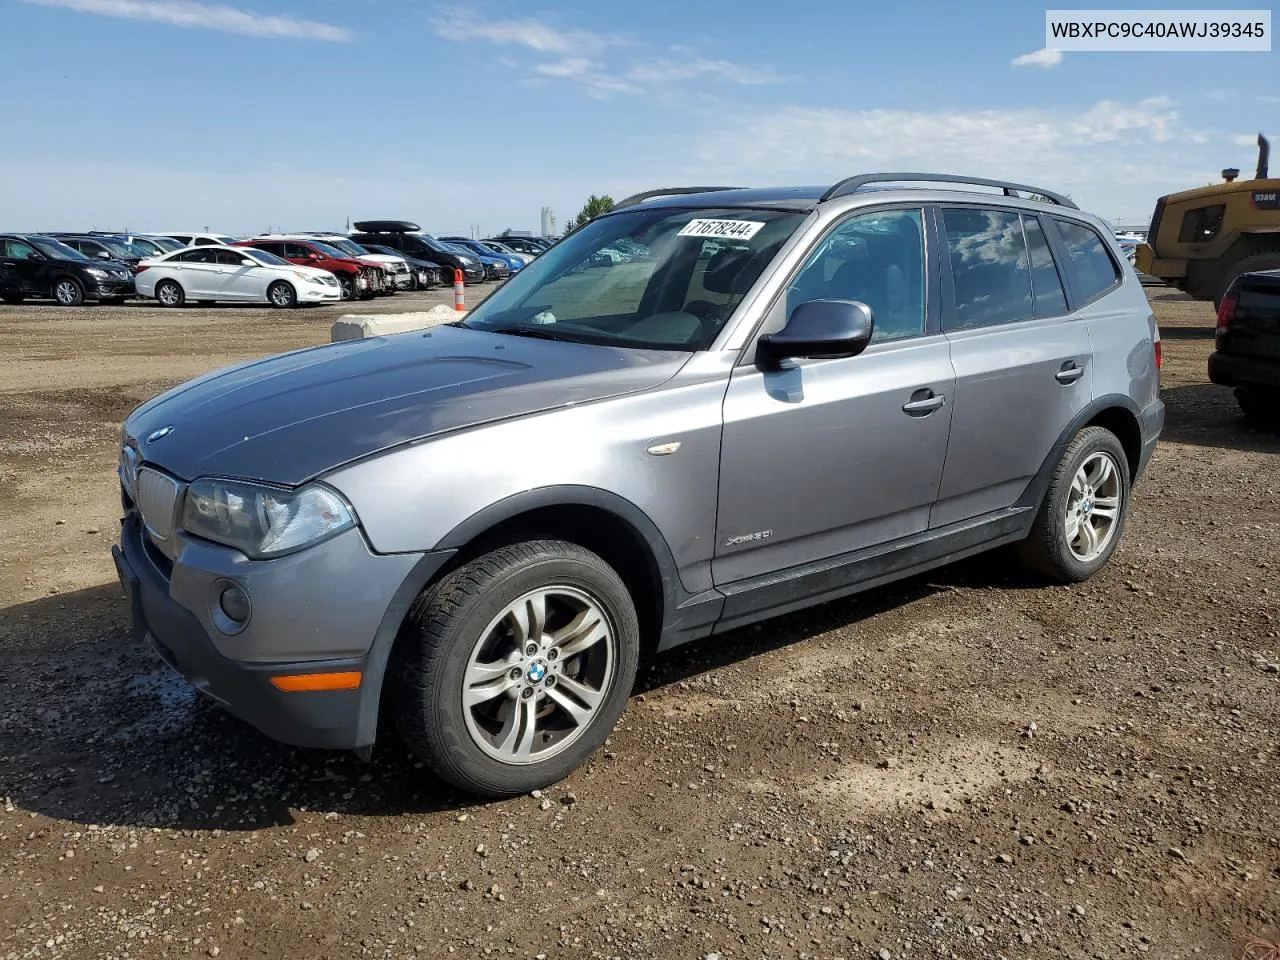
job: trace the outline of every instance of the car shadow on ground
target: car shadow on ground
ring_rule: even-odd
[[[1230,388],[1205,383],[1164,388],[1160,393],[1166,405],[1166,422],[1160,441],[1265,453],[1280,453],[1280,429],[1254,423],[1243,416]]]
[[[374,816],[465,809],[479,802],[442,785],[401,748],[386,726],[371,763],[346,753],[299,749],[276,743],[198,695],[129,634],[121,591],[114,583],[0,609],[0,788],[17,809],[77,823],[150,828],[248,830],[293,823],[298,810]],[[681,647],[643,663],[634,692],[639,695],[849,625],[944,590],[973,585],[1042,586],[1043,582],[1017,571],[1000,553],[979,557],[880,589]]]

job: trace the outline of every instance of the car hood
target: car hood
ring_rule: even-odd
[[[138,407],[125,422],[126,435],[136,442],[142,458],[188,480],[205,474],[296,485],[350,462],[402,444],[490,422],[653,388],[675,374],[691,354],[680,352],[621,349],[495,334],[443,325],[432,330],[333,344],[276,356],[211,373],[181,385]],[[172,427],[169,432],[148,442],[153,433]]]

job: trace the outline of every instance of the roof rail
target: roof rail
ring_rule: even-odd
[[[912,172],[893,172],[889,173],[870,173],[847,178],[833,185],[819,199],[820,203],[839,197],[850,195],[867,184],[889,182],[930,182],[953,183],[1002,188],[1004,196],[1016,196],[1016,192],[1035,193],[1060,206],[1077,209],[1076,205],[1067,197],[1043,188],[1006,181],[955,175]]]
[[[615,204],[612,209],[616,210],[640,204],[647,200],[659,197],[685,195],[730,190],[743,189],[739,187],[721,186],[696,186],[692,187],[678,187],[658,189],[639,193],[626,198]]]

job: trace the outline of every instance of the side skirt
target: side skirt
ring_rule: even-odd
[[[708,634],[719,634],[753,623],[887,584],[1024,538],[1028,534],[1036,512],[1033,506],[1017,506],[869,548],[721,586],[719,590],[725,597],[719,618],[702,630],[688,629],[668,632],[660,646],[662,650]]]

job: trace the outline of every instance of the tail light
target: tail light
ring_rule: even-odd
[[[149,269],[149,265],[141,263],[134,265],[134,271],[135,275]]]
[[[1221,350],[1225,339],[1229,335],[1235,315],[1238,302],[1238,293],[1233,291],[1227,293],[1222,299],[1217,316],[1217,323],[1215,333],[1215,346]]]
[[[1161,370],[1162,366],[1162,348],[1160,339],[1156,339],[1154,342],[1154,358],[1157,371]]]

